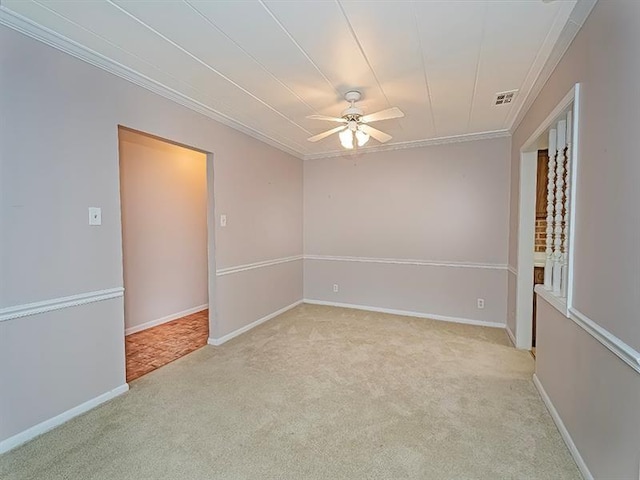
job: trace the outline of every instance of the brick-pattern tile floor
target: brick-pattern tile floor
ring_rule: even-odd
[[[125,337],[126,363],[126,371],[127,383],[179,358],[207,344],[208,332],[208,310],[204,310],[181,318]]]

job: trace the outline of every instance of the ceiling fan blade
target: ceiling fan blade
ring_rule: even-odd
[[[370,114],[364,116],[360,118],[360,121],[365,123],[383,120],[404,117],[404,113],[397,107],[393,107],[387,109]]]
[[[314,136],[308,138],[307,140],[311,142],[315,142],[323,139],[346,128],[344,125],[342,125],[324,132]]]
[[[333,117],[321,115],[311,115],[306,117],[307,119],[318,120],[331,121],[336,122],[345,123],[348,121],[343,118]]]
[[[358,128],[362,131],[374,138],[380,142],[385,143],[390,140],[392,136],[387,134],[368,125],[362,124]]]

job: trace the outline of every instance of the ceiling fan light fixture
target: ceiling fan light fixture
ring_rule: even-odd
[[[404,117],[404,113],[397,107],[392,107],[379,111],[365,115],[362,109],[355,106],[355,103],[361,99],[361,94],[357,91],[350,91],[345,94],[345,98],[350,104],[349,108],[344,110],[341,117],[334,117],[323,115],[312,115],[305,118],[316,120],[321,120],[341,123],[342,125],[310,137],[307,140],[311,142],[317,142],[333,134],[338,133],[342,147],[349,150],[364,146],[369,140],[370,136],[381,143],[385,143],[391,140],[392,136],[370,126],[369,123],[380,121]]]
[[[354,148],[354,144],[353,133],[349,128],[346,128],[339,133],[339,137],[341,145],[346,149],[352,149]]]
[[[365,145],[368,142],[370,135],[360,130],[356,130],[355,134],[357,141],[358,146],[361,147]]]

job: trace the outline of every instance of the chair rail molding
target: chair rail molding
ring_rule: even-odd
[[[361,257],[347,256],[337,256],[321,255],[305,254],[303,259],[310,260],[346,262],[371,263],[408,265],[443,267],[468,268],[488,269],[499,270],[508,270],[507,264],[481,263],[450,261],[436,261],[412,259],[388,258]]]
[[[283,257],[269,260],[234,266],[218,269],[216,271],[216,276],[222,276],[270,266],[302,260],[305,256],[301,255],[296,255],[287,257]]]
[[[568,317],[628,365],[639,374],[640,372],[640,353],[632,347],[585,315],[574,307],[570,307]]]
[[[12,306],[0,309],[0,322],[7,321],[23,317],[35,315],[53,311],[116,298],[123,296],[124,290],[122,286],[108,289],[89,292],[68,296],[55,298],[37,302]]]

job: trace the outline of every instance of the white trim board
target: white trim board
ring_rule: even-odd
[[[515,336],[511,330],[508,325],[505,325],[505,329],[508,337],[512,344],[514,348],[517,348],[517,345]]]
[[[581,474],[585,480],[594,480],[594,479],[582,457],[569,432],[565,426],[562,420],[536,374],[533,374],[533,382],[559,431]]]
[[[582,328],[593,337],[627,364],[638,373],[640,373],[640,353],[619,338],[573,307],[569,307],[569,318]]]
[[[338,150],[316,154],[306,154],[302,157],[305,161],[326,158],[343,157],[348,157],[357,154],[364,154],[425,147],[468,142],[508,137],[512,136],[510,130],[497,130],[492,131],[467,134],[436,138],[386,144],[362,148],[356,151]]]
[[[571,105],[579,103],[580,93],[580,83],[576,83],[556,106],[539,125],[538,127],[521,146],[520,151],[522,153],[533,151],[537,151],[536,143],[537,139],[543,135],[556,121],[560,119],[561,115],[566,112]],[[573,135],[573,139],[572,143],[576,145],[575,130],[574,128]],[[574,125],[578,116],[574,115]],[[572,152],[575,157],[576,148],[574,148]],[[573,156],[571,160],[575,160]]]
[[[638,373],[640,373],[640,353],[632,347],[585,315],[574,307],[567,308],[566,304],[563,299],[556,297],[553,293],[548,291],[541,285],[536,285],[535,292],[549,304],[558,310],[584,330],[596,340],[613,353]]]
[[[534,287],[534,292],[540,297],[544,299],[548,303],[558,310],[563,315],[568,317],[568,311],[566,301],[566,299],[560,297],[555,295],[552,291],[547,290],[542,284],[536,284]]]
[[[537,151],[521,153],[520,164],[520,179],[518,201],[518,241],[517,260],[518,270],[526,273],[516,276],[516,347],[522,349],[530,349],[532,345],[534,262],[535,216],[537,164]]]
[[[131,327],[125,329],[125,336],[135,333],[160,325],[183,317],[189,315],[202,311],[208,308],[209,306],[207,303],[202,305],[198,306],[168,315],[155,320],[149,321],[142,324]]]
[[[123,286],[114,288],[83,293],[64,297],[60,297],[37,302],[13,306],[0,309],[0,322],[53,311],[62,309],[115,298],[123,296],[124,290]]]
[[[283,257],[275,259],[246,264],[224,268],[218,269],[216,271],[216,276],[222,276],[250,270],[265,267],[286,263],[304,259],[303,255],[294,255],[296,256]]]
[[[468,262],[442,261],[431,261],[411,259],[385,258],[360,257],[344,256],[308,255],[304,254],[304,260],[334,261],[349,262],[372,263],[408,265],[444,267],[467,268],[493,269],[500,270],[506,270],[508,265],[504,264],[476,263]]]
[[[426,313],[369,306],[355,304],[335,302],[312,299],[305,298],[303,302],[307,304],[329,306],[368,311],[420,318],[456,323],[466,324],[470,325],[504,329],[507,326],[503,323],[482,321],[480,320]]]
[[[361,257],[342,256],[310,255],[305,254],[279,258],[246,264],[217,269],[216,276],[223,276],[251,270],[301,260],[335,261],[346,262],[372,263],[387,264],[410,265],[442,267],[465,268],[491,269],[498,270],[507,270],[508,266],[504,264],[480,263],[448,261],[434,261],[410,259]]]
[[[90,410],[128,391],[130,387],[126,383],[114,389],[85,402],[62,413],[56,416],[27,429],[0,442],[0,454],[7,452],[31,440],[40,435],[45,433]]]
[[[230,333],[218,338],[209,338],[207,344],[215,346],[219,346],[240,335],[270,320],[303,303],[303,300],[299,300],[274,312],[263,317]]]

